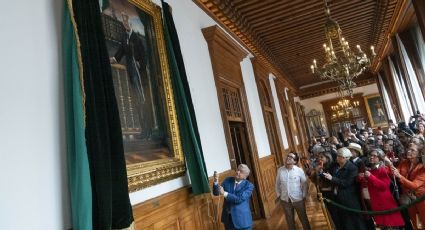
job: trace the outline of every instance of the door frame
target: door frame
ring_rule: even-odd
[[[233,87],[238,89],[241,102],[242,111],[246,127],[246,131],[248,135],[248,141],[251,151],[253,167],[251,169],[251,174],[253,172],[258,182],[258,191],[261,216],[265,217],[266,210],[264,204],[267,200],[265,191],[264,182],[261,178],[261,168],[251,120],[244,83],[243,82],[242,73],[240,63],[243,59],[247,57],[248,53],[235,43],[233,41],[224,31],[217,26],[213,26],[202,29],[203,34],[208,44],[209,50],[217,93],[219,106],[222,119],[226,142],[230,158],[232,153],[234,155],[232,148],[229,124],[225,110],[224,101],[222,93],[222,85]]]

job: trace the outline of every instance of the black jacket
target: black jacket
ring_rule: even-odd
[[[355,184],[356,182],[355,180],[358,174],[358,167],[351,162],[352,161],[348,161],[342,168],[336,167],[333,171],[332,176],[332,183],[336,192],[336,197],[335,201],[340,204],[353,209],[362,210],[359,201],[359,193]],[[338,212],[338,217],[336,221],[335,220],[336,229],[357,230],[362,230],[366,228],[364,221],[360,215],[349,212],[339,209]],[[338,221],[342,219],[342,222]]]

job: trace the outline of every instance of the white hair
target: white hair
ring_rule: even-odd
[[[238,166],[238,170],[239,169],[248,175],[250,174],[250,170],[248,166],[245,164],[241,164]]]
[[[344,147],[341,148],[337,150],[337,155],[342,156],[346,158],[348,158],[352,157],[352,153],[351,152],[348,148]]]

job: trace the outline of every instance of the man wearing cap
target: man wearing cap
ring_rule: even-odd
[[[323,173],[324,177],[330,181],[333,185],[333,192],[336,198],[335,199],[336,202],[350,208],[359,210],[360,206],[358,192],[355,185],[355,180],[358,174],[358,170],[356,166],[349,160],[352,154],[348,148],[343,147],[337,150],[337,163],[338,167],[335,168],[332,173]],[[343,210],[342,208],[337,211],[337,218],[334,218],[333,221],[337,230],[367,230],[366,226],[361,216],[361,215]]]
[[[305,203],[304,201],[307,195],[308,189],[308,183],[305,175],[303,170],[295,165],[298,163],[298,157],[296,153],[289,153],[286,159],[285,166],[280,167],[277,172],[276,181],[276,192],[281,201],[284,211],[287,224],[289,230],[295,230],[295,223],[294,208],[302,224],[304,230],[311,230],[306,212]]]
[[[363,151],[360,145],[355,143],[350,143],[347,148],[349,149],[352,155],[351,161],[356,165],[359,171],[360,172],[364,172],[365,168],[365,163],[361,158],[363,155]]]

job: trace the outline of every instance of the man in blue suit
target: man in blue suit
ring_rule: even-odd
[[[252,217],[250,207],[250,199],[252,192],[254,188],[253,184],[245,179],[249,176],[250,170],[246,164],[240,164],[237,169],[235,177],[229,177],[224,180],[220,186],[218,182],[218,176],[215,172],[214,177],[213,194],[217,196],[218,195],[223,195],[225,199],[223,207],[221,220],[224,225],[226,230],[248,230],[252,229]]]

